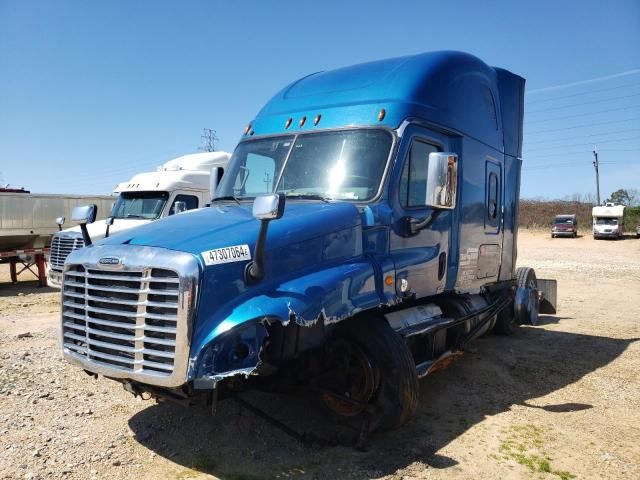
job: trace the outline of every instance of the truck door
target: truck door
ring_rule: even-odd
[[[436,294],[445,288],[451,228],[451,219],[452,211],[444,210],[436,212],[431,208],[426,206],[426,181],[429,153],[441,151],[451,151],[448,138],[444,135],[413,125],[405,130],[399,151],[389,200],[393,210],[393,224],[390,241],[390,253],[395,265],[396,280],[400,282],[405,280],[408,287],[408,293],[421,297]],[[407,231],[408,220],[421,221],[432,217],[434,222],[414,233]]]

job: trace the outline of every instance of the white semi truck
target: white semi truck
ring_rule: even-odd
[[[159,167],[157,171],[137,174],[128,181],[117,185],[114,191],[117,195],[109,216],[105,222],[94,223],[88,226],[88,232],[91,239],[95,240],[136,227],[181,211],[199,208],[210,202],[211,196],[210,180],[213,173],[219,181],[230,158],[230,153],[217,151],[185,155],[169,161]],[[59,231],[52,239],[49,259],[48,285],[59,288],[64,263],[68,255],[75,249],[82,248],[85,244],[80,226]],[[62,217],[56,220],[61,226],[66,220]]]
[[[593,224],[593,235],[594,239],[605,238],[612,238],[619,239],[623,237],[624,233],[624,212],[625,206],[621,205],[616,205],[612,203],[608,203],[604,206],[597,206],[592,208]]]

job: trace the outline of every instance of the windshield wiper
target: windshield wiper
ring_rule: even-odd
[[[235,201],[238,205],[241,205],[239,199],[234,196],[220,196],[222,197],[217,197],[212,199],[213,202],[220,200],[231,200]]]
[[[133,218],[146,219],[148,218],[142,215],[132,214],[126,214],[128,215],[124,218]],[[116,218],[120,218],[122,217],[118,217]]]
[[[316,200],[320,200],[326,203],[329,203],[330,198],[328,198],[318,194],[306,193],[299,193],[301,194],[296,193],[292,194],[286,194],[287,199],[288,198],[303,199]]]

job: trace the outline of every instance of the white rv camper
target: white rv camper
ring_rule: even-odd
[[[619,239],[623,237],[624,233],[624,212],[625,206],[621,205],[616,205],[612,203],[608,203],[604,206],[599,206],[593,207],[592,213],[593,219],[593,233],[594,239],[605,238],[612,238]]]

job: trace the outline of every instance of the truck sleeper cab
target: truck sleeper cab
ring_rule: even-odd
[[[309,385],[341,422],[371,430],[397,427],[412,417],[418,402],[418,379],[458,357],[470,340],[493,329],[509,335],[522,323],[535,323],[539,311],[554,310],[555,282],[537,280],[532,268],[516,268],[517,209],[520,179],[524,80],[506,70],[490,67],[471,55],[457,52],[434,52],[359,65],[303,77],[277,93],[248,125],[218,186],[211,207],[172,217],[109,238],[70,255],[65,263],[60,337],[64,358],[84,369],[122,382],[129,391],[188,400],[217,398],[252,387],[268,388],[284,384]]]
[[[128,181],[116,186],[114,193],[118,194],[110,212],[108,223],[98,223],[87,226],[90,237],[95,240],[174,214],[177,202],[183,202],[185,209],[189,210],[202,207],[210,201],[210,177],[212,169],[220,170],[217,174],[220,178],[231,155],[225,152],[205,152],[182,156],[164,163],[156,172],[148,172],[137,174]],[[65,260],[71,251],[84,247],[85,243],[81,232],[78,226],[57,232],[52,239],[47,278],[49,285],[59,289]],[[60,217],[61,227],[65,219]]]

